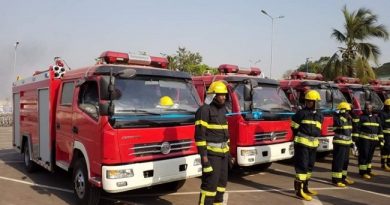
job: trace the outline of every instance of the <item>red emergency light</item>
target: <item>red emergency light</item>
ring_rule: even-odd
[[[372,80],[368,83],[371,85],[377,85],[390,86],[390,80]]]
[[[261,72],[260,68],[254,67],[247,68],[241,67],[236,66],[238,65],[224,64],[223,64],[218,67],[218,71],[223,74],[241,74],[246,75],[257,76],[261,74]]]
[[[138,55],[119,52],[110,51],[106,51],[101,54],[99,58],[100,62],[98,63],[115,64],[136,65],[142,65],[155,67],[162,68],[167,68],[168,66],[168,59],[162,57],[158,57],[143,55]]]
[[[291,77],[291,79],[296,79],[301,80],[305,79],[310,80],[318,80],[322,81],[323,80],[323,76],[320,74],[305,72],[300,72],[296,71],[294,72],[290,75]]]
[[[355,84],[360,84],[360,79],[356,78],[341,76],[337,77],[334,81],[336,83],[342,83],[346,84],[344,83]]]

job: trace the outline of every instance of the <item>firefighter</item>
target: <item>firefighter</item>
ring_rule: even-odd
[[[352,143],[352,118],[350,114],[351,108],[350,104],[346,102],[342,102],[337,106],[338,112],[334,116],[333,126],[335,127],[335,135],[333,141],[333,149],[332,172],[332,182],[338,187],[345,187],[355,182],[347,178],[347,173],[349,161],[349,157],[350,147]]]
[[[385,100],[384,105],[384,110],[379,114],[383,130],[384,138],[381,138],[381,143],[380,141],[381,149],[381,167],[386,171],[390,171],[390,98]]]
[[[321,130],[323,119],[323,115],[319,112],[316,111],[316,103],[321,100],[320,96],[318,92],[314,90],[308,90],[305,95],[305,107],[297,112],[292,118],[291,124],[295,138],[294,137],[295,164],[296,178],[294,182],[294,186],[296,194],[298,197],[308,201],[312,201],[312,196],[317,195],[317,192],[308,189],[308,182],[311,177],[314,165],[316,158],[316,150],[319,144],[318,138],[321,134]]]
[[[196,120],[195,125],[195,138],[199,153],[201,157],[202,169],[202,179],[199,204],[203,205],[216,204],[223,204],[223,195],[225,191],[227,183],[228,173],[229,147],[228,143],[229,141],[228,126],[226,116],[227,110],[225,106],[226,96],[228,92],[225,83],[222,81],[215,81],[210,86],[206,94],[213,96],[211,104],[205,104],[198,109],[195,116]]]
[[[371,179],[375,174],[371,170],[372,166],[371,163],[375,149],[378,143],[379,135],[382,135],[382,131],[379,117],[372,114],[373,107],[368,101],[365,105],[365,109],[363,113],[360,118],[359,125],[359,132],[360,130],[358,146],[359,152],[358,160],[359,168],[359,173],[362,178],[367,180]]]

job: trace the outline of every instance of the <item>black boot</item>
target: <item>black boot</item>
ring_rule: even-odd
[[[308,188],[308,180],[304,180],[306,181],[303,181],[303,190],[306,194],[310,194],[308,195],[314,196],[318,194],[316,191],[310,190]]]
[[[312,199],[312,197],[306,194],[303,190],[303,181],[297,180],[297,178],[294,182],[294,187],[296,195],[297,196],[302,199],[306,200],[307,201],[311,201]]]

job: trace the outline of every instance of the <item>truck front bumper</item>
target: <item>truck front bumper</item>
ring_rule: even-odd
[[[333,150],[333,137],[335,136],[327,136],[325,137],[321,137],[317,138],[319,139],[319,145],[317,149],[317,152],[324,152]]]

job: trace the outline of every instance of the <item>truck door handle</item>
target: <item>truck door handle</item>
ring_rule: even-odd
[[[56,123],[56,129],[60,129],[60,123]]]
[[[73,125],[72,131],[73,133],[78,134],[78,128],[74,126]]]

